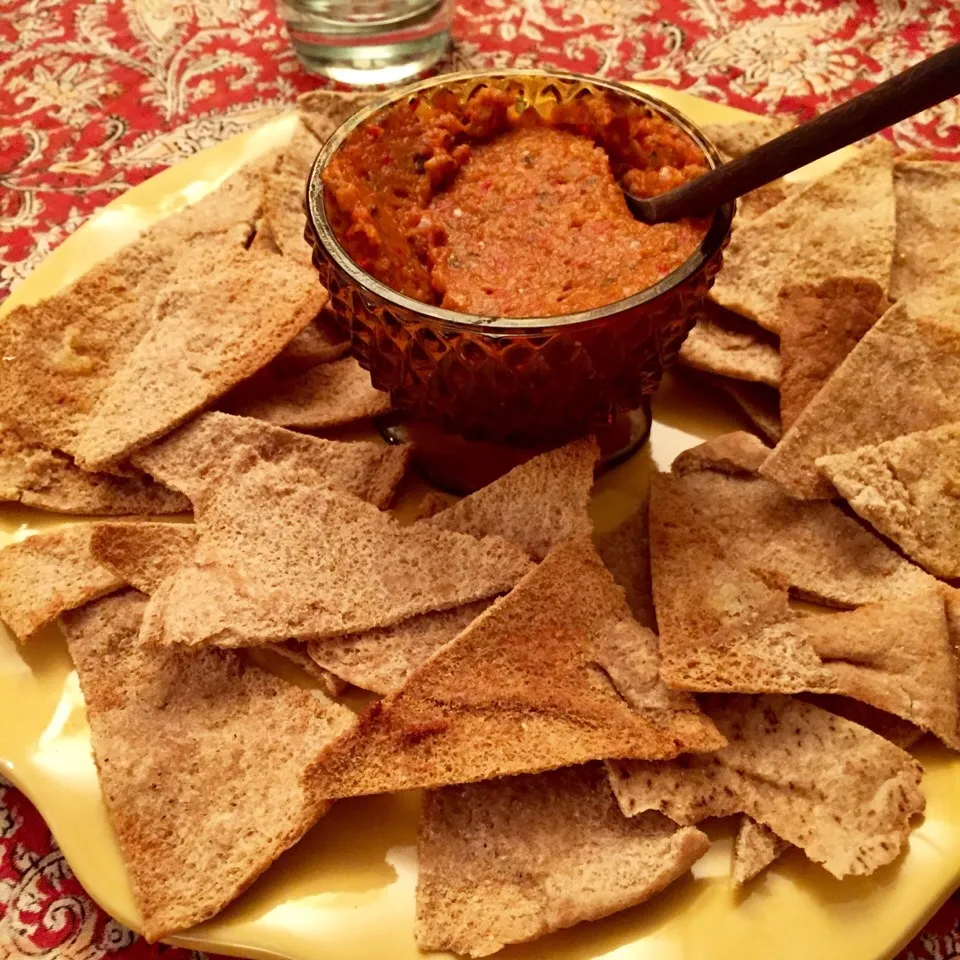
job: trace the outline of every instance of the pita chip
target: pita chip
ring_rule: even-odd
[[[706,374],[699,374],[700,379],[726,394],[736,406],[754,425],[765,438],[774,443],[779,441],[783,434],[779,411],[780,401],[778,391],[767,385]]]
[[[635,619],[643,626],[650,630],[656,630],[656,620],[653,603],[651,579],[647,504],[645,503],[616,528],[605,533],[594,535],[594,542],[599,555],[619,586],[624,589],[627,602]]]
[[[552,548],[567,538],[590,535],[592,524],[587,512],[599,450],[595,441],[590,438],[576,441],[535,457],[516,467],[500,478],[420,523],[430,528],[455,531],[478,537],[496,535],[517,544],[536,560],[542,560]]]
[[[886,442],[818,459],[817,465],[856,512],[884,536],[898,544],[907,555],[935,575],[947,579],[960,578],[960,423],[954,422],[931,430],[908,434]]]
[[[79,465],[95,469],[119,460],[165,434],[262,367],[311,322],[327,299],[314,273],[285,258],[255,250],[225,248],[213,276],[196,274],[193,264],[180,268],[156,296],[148,329],[105,388],[78,438],[76,453]]]
[[[891,145],[878,141],[856,151],[853,157],[833,172],[822,177],[757,218],[741,225],[734,233],[724,255],[724,270],[719,274],[710,295],[719,305],[748,317],[774,333],[779,333],[778,293],[784,284],[798,277],[817,284],[834,275],[839,263],[852,274],[876,281],[885,290],[889,282],[894,240],[894,204]]]
[[[303,429],[321,429],[344,425],[384,414],[392,409],[389,395],[372,387],[369,375],[353,357],[317,365],[299,374],[283,375],[272,369],[264,370],[239,387],[224,400],[223,409],[238,415],[263,420],[279,426]]]
[[[303,690],[241,660],[237,654],[215,650],[194,652],[148,650],[136,640],[146,599],[135,591],[126,591],[64,616],[64,631],[84,697],[104,801],[118,839],[148,942],[164,938],[213,916],[249,886],[285,850],[297,842],[327,809],[309,797],[301,784],[302,770],[324,745],[354,722],[352,713],[320,694]]]
[[[920,790],[921,766],[904,751],[868,730],[803,701],[783,696],[705,697],[704,708],[728,739],[728,744],[711,755],[685,757],[670,763],[629,761],[609,764],[611,782],[621,808],[629,817],[657,809],[682,825],[692,824],[708,817],[745,813],[825,867],[833,876],[866,875],[897,858],[909,835],[911,818],[923,812],[925,800]]]
[[[761,469],[762,474],[782,486],[793,498],[828,499],[836,495],[834,487],[815,465],[819,457],[842,453],[955,421],[960,404],[960,319],[955,312],[940,312],[934,320],[914,313],[913,307],[901,302],[890,308],[859,342],[793,424]]]
[[[781,379],[780,386],[782,424],[787,430],[843,360],[889,306],[882,287],[873,280],[836,276],[817,284],[802,283],[789,285],[781,290],[778,297],[780,336]]]
[[[556,768],[612,756],[675,756],[686,750],[708,750],[719,741],[691,699],[671,700],[658,681],[655,638],[633,621],[622,594],[584,537],[560,545],[510,592],[411,674],[402,688],[368,709],[354,732],[346,735],[319,757],[308,781],[319,798],[332,798],[422,787],[434,787]],[[620,692],[614,662],[630,641],[637,641],[623,670],[630,686]],[[656,707],[634,707],[635,702],[656,702]]]
[[[420,615],[392,626],[308,643],[309,656],[314,663],[354,686],[384,695],[397,691],[415,669],[441,647],[452,640],[480,615],[493,601],[485,599],[448,610]]]
[[[94,527],[89,524],[76,524],[46,533],[37,534],[0,550],[0,616],[21,642],[25,642],[44,626],[52,622],[63,612],[90,602],[123,586],[123,580],[96,560],[91,549],[91,539]]]
[[[910,722],[878,709],[860,701],[840,695],[830,694],[803,694],[800,698],[806,701],[868,729],[905,750],[909,750],[925,736],[925,732]]]
[[[416,939],[421,950],[449,950],[476,958],[493,954],[507,944],[524,942],[583,921],[597,919],[645,901],[687,872],[710,846],[706,835],[692,827],[679,828],[655,812],[629,820],[620,813],[599,764],[430,791],[424,799],[419,834]]]
[[[757,876],[784,853],[791,846],[763,825],[758,823],[748,816],[743,816],[735,838],[731,874],[734,886],[739,888]]]
[[[339,359],[349,352],[349,341],[344,339],[336,327],[328,310],[324,308],[316,318],[295,337],[286,346],[268,366],[282,375],[300,373],[321,363],[327,363]]]
[[[754,119],[727,124],[708,124],[703,127],[703,132],[721,154],[729,160],[737,159],[758,148],[758,147],[792,129],[797,124],[793,118],[785,117],[758,117]]]
[[[776,387],[780,379],[780,356],[776,338],[751,321],[708,302],[705,311],[681,346],[679,357],[681,363],[695,369],[735,379],[757,382]]]
[[[101,515],[166,514],[188,512],[191,504],[184,496],[134,471],[125,472],[124,476],[102,473],[90,473],[80,469],[68,455],[50,449],[41,443],[29,441],[14,427],[0,423],[0,500],[19,502],[25,505],[53,512],[83,515]]]
[[[909,299],[911,304],[925,307],[934,316],[939,304],[953,308],[960,296],[960,174],[955,163],[932,161],[899,161],[894,165],[894,190],[896,198],[896,243],[891,278],[891,297],[896,300]]]
[[[263,421],[215,412],[203,414],[167,437],[134,455],[134,461],[143,469],[169,486],[184,493],[196,503],[207,489],[218,483],[237,451],[246,451],[266,461],[282,465],[287,474],[299,473],[304,484],[325,482],[381,507],[389,505],[405,472],[410,453],[409,448],[370,442],[345,442],[320,439],[274,426]]]
[[[671,473],[680,476],[709,470],[731,475],[755,475],[771,451],[758,437],[743,431],[737,431],[720,435],[682,452],[676,457],[671,467]]]
[[[199,541],[195,557],[155,592],[143,622],[145,643],[234,647],[336,636],[391,625],[421,613],[452,608],[507,591],[531,566],[522,550],[498,538],[477,539],[465,535],[400,525],[392,516],[338,489],[326,489],[296,466],[268,462],[241,450],[228,465],[230,483],[214,485],[206,491],[197,518]]]
[[[148,596],[156,591],[164,580],[171,576],[193,556],[197,540],[196,528],[190,524],[140,522],[134,523],[102,523],[94,525],[90,537],[90,551],[97,563],[111,571],[125,583]]]
[[[297,111],[302,121],[317,140],[322,145],[345,120],[380,95],[376,93],[344,93],[328,90],[314,90],[299,96],[297,104]]]

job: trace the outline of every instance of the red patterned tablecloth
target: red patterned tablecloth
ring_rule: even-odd
[[[264,120],[319,82],[300,69],[270,0],[0,0],[0,298],[98,207],[172,163]],[[803,119],[960,39],[960,5],[954,0],[489,0],[458,0],[455,21],[456,63],[497,67],[547,64],[618,79],[643,79],[761,113],[788,112]],[[183,958],[187,952],[148,944],[98,910],[80,887],[33,806],[0,778],[0,958],[27,956],[75,960]],[[960,159],[960,104],[954,101],[899,126],[893,134],[899,145]],[[960,955],[960,899],[954,897],[905,952],[900,960],[943,960]]]

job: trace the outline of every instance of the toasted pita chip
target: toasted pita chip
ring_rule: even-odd
[[[92,524],[76,524],[47,533],[37,534],[0,550],[0,616],[21,642],[25,642],[44,626],[52,622],[65,611],[80,606],[123,587],[123,580],[96,560],[91,549],[91,539],[94,528]]]
[[[308,652],[314,663],[356,687],[385,695],[399,689],[413,670],[426,660],[439,648],[452,640],[490,605],[491,600],[481,600],[449,610],[419,615],[394,626],[309,643]]]
[[[121,477],[103,473],[90,473],[82,470],[66,455],[52,450],[40,443],[27,441],[13,426],[0,424],[0,500],[19,501],[25,505],[60,513],[95,515],[170,514],[190,511],[190,503],[183,495],[155,482],[143,475],[130,472]]]
[[[344,93],[328,90],[314,90],[300,96],[297,103],[297,110],[301,119],[320,144],[324,143],[332,134],[340,124],[377,97],[378,93]]]
[[[781,696],[705,697],[704,707],[730,742],[712,755],[682,758],[682,762],[619,762],[609,764],[613,788],[622,809],[629,817],[657,809],[681,824],[694,824],[707,817],[745,813],[825,867],[833,876],[866,875],[897,858],[909,834],[911,818],[924,810],[924,799],[919,787],[922,769],[907,753],[864,728],[794,698]]]
[[[599,555],[619,586],[623,588],[627,602],[635,619],[643,626],[650,630],[656,630],[656,619],[654,610],[650,570],[648,516],[647,504],[643,504],[615,529],[602,534],[595,534],[594,542]]]
[[[771,451],[758,437],[743,431],[736,431],[724,434],[681,452],[675,459],[671,467],[671,472],[677,476],[708,470],[734,475],[745,474],[754,476]]]
[[[343,338],[332,319],[328,309],[323,309],[316,319],[292,340],[287,345],[268,366],[282,376],[292,374],[300,373],[322,363],[327,363],[342,358],[349,350],[349,341]]]
[[[935,320],[919,317],[903,302],[893,305],[857,345],[804,410],[761,469],[762,473],[782,486],[792,497],[828,499],[836,494],[833,486],[819,471],[815,461],[822,456],[842,453],[955,421],[960,404],[960,325],[954,313],[940,313]]]
[[[0,354],[6,357],[0,391],[0,420],[46,448],[78,456],[77,438],[111,377],[123,364],[152,323],[152,303],[188,249],[190,262],[202,273],[212,256],[227,249],[242,250],[259,215],[261,192],[259,166],[251,165],[228,179],[218,189],[194,205],[164,219],[51,298],[12,310],[0,325]]]
[[[337,442],[300,434],[253,419],[213,412],[202,415],[159,442],[134,455],[134,461],[144,470],[197,502],[207,489],[218,484],[236,451],[246,451],[269,462],[281,464],[290,475],[299,471],[304,483],[327,483],[381,507],[388,506],[404,474],[410,454],[408,447],[369,442]]]
[[[797,182],[789,182],[782,179],[778,179],[753,190],[738,199],[736,215],[732,229],[738,229],[740,225],[756,219],[788,198],[802,191],[804,184]]]
[[[773,332],[779,333],[778,293],[784,284],[798,277],[817,284],[834,275],[840,263],[852,274],[876,281],[885,291],[889,282],[894,240],[894,202],[892,168],[892,146],[879,140],[859,150],[840,167],[736,230],[724,255],[724,267],[710,293],[718,304],[752,319]]]
[[[667,699],[657,678],[656,639],[632,620],[623,596],[585,537],[559,546],[510,593],[487,610],[452,642],[441,648],[412,674],[401,689],[367,710],[355,732],[346,735],[319,758],[309,781],[320,799],[425,787],[433,787],[555,768],[610,756],[674,756],[685,750],[709,750],[717,738],[691,699],[683,698],[680,707],[635,708],[630,701]],[[624,629],[638,641],[625,668],[632,687],[623,695],[616,686],[614,659],[623,653]],[[662,690],[643,689],[636,679],[645,671],[649,682]]]
[[[700,373],[699,378],[726,394],[757,428],[764,437],[773,442],[778,442],[783,433],[779,411],[780,402],[778,391],[766,385]]]
[[[782,368],[780,385],[782,422],[785,429],[789,428],[843,360],[889,306],[882,287],[873,280],[836,276],[818,284],[792,284],[780,290],[778,301]]]
[[[197,540],[196,529],[192,524],[146,523],[103,523],[95,525],[90,536],[90,551],[96,562],[111,571],[125,583],[148,595],[156,591],[162,582],[174,573],[193,556]]]
[[[789,588],[798,596],[831,606],[848,607],[910,596],[934,583],[933,577],[909,562],[832,503],[792,500],[774,483],[745,472],[733,476],[714,470],[688,471],[682,477],[662,481],[657,489],[669,488],[670,507],[686,519],[691,528],[708,527],[729,553],[774,587]],[[682,472],[701,448],[696,448],[677,460]]]
[[[931,430],[909,434],[884,443],[818,459],[817,464],[855,511],[879,532],[899,545],[906,554],[937,576],[949,579],[960,578],[960,423],[951,423]]]
[[[735,840],[731,870],[731,875],[734,886],[739,888],[757,876],[783,854],[791,846],[768,828],[747,816],[742,816]]]
[[[108,382],[78,440],[76,454],[79,465],[94,469],[115,462],[168,432],[262,367],[313,320],[326,300],[326,291],[319,285],[314,272],[278,255],[226,248],[213,277],[195,275],[193,267],[178,269],[156,296],[151,323],[144,336]]]
[[[681,363],[692,368],[736,379],[763,383],[776,388],[780,378],[780,357],[776,338],[760,328],[753,322],[709,303],[682,346],[678,357]]]
[[[165,582],[153,597],[144,620],[144,642],[233,647],[335,636],[392,625],[420,613],[448,609],[506,591],[531,567],[522,550],[496,537],[482,539],[414,526],[403,527],[390,515],[338,489],[325,489],[298,464],[272,463],[239,451],[228,464],[230,482],[208,488],[196,521],[200,539],[194,560]]]
[[[309,798],[301,785],[302,770],[324,745],[354,722],[351,712],[317,693],[309,693],[243,661],[235,654],[219,651],[189,652],[147,650],[136,642],[146,598],[130,590],[64,616],[64,634],[81,682],[105,804],[118,840],[139,909],[145,937],[153,942],[213,916],[245,889],[284,851],[299,839],[327,809]]]
[[[447,788],[426,794],[419,830],[416,941],[422,950],[449,950],[474,957],[491,955],[507,944],[524,942],[583,921],[597,919],[647,900],[688,871],[709,847],[709,839],[696,828],[679,828],[657,813],[627,820],[619,811],[599,764],[541,774]]]
[[[389,395],[372,387],[368,373],[351,356],[334,362],[317,365],[302,373],[290,376],[279,375],[274,369],[265,370],[237,388],[222,402],[223,409],[235,414],[262,420],[281,426],[303,429],[320,429],[338,426],[381,415],[392,409]]]
[[[763,144],[787,132],[796,125],[796,120],[788,117],[763,117],[759,116],[753,119],[729,124],[708,124],[702,128],[705,135],[714,145],[720,153],[730,160],[737,159],[751,152]]]
[[[898,300],[908,298],[912,305],[925,307],[933,317],[940,303],[952,310],[960,295],[960,179],[960,171],[955,163],[901,159],[894,165],[894,188],[896,199],[896,242],[891,278],[891,298]]]
[[[587,512],[599,450],[595,441],[591,438],[577,441],[535,457],[510,471],[502,477],[421,523],[428,527],[466,533],[478,537],[493,535],[502,537],[521,546],[534,559],[541,560],[555,546],[567,538],[590,534],[592,524]]]
[[[909,750],[925,736],[925,732],[913,724],[862,702],[841,695],[827,694],[802,694],[802,699],[870,730],[904,750]]]

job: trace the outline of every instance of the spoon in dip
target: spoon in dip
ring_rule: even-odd
[[[727,203],[833,152],[860,140],[960,93],[960,47],[958,43],[889,79],[866,92],[855,96],[824,114],[787,132],[734,161],[723,165],[692,181],[656,196],[645,198],[637,197],[624,188],[627,204],[636,218],[644,223],[658,223],[705,215]]]

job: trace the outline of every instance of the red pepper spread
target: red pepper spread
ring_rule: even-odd
[[[707,161],[691,139],[670,121],[624,98],[602,93],[553,108],[546,116],[500,91],[484,89],[464,104],[444,93],[428,104],[422,100],[403,101],[351,133],[324,173],[329,218],[339,239],[356,263],[389,286],[416,299],[465,313],[501,317],[543,317],[574,313],[611,303],[647,288],[677,268],[695,251],[708,228],[706,219],[653,225],[637,222],[626,206],[617,175],[639,196],[652,196],[704,173]]]

